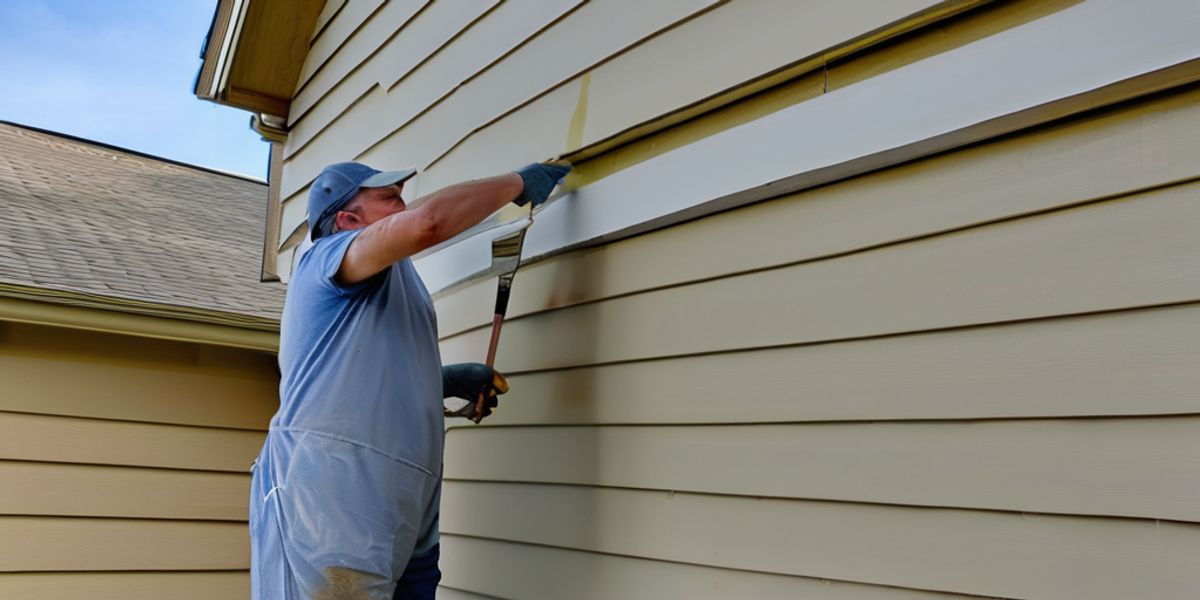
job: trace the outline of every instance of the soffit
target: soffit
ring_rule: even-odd
[[[196,91],[198,96],[254,112],[286,117],[309,47],[311,37],[325,3],[319,0],[222,0],[216,8],[213,26],[208,38]]]

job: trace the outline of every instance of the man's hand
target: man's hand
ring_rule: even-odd
[[[534,163],[521,168],[516,171],[524,183],[523,192],[512,202],[520,206],[524,206],[530,203],[536,208],[545,202],[553,190],[566,176],[571,171],[571,166],[563,161],[554,163]]]
[[[443,366],[443,380],[444,414],[448,416],[460,416],[479,422],[482,418],[490,415],[498,403],[498,395],[508,392],[509,386],[503,375],[481,363],[460,363]],[[477,400],[483,395],[482,413],[477,413]]]

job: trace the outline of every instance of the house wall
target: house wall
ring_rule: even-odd
[[[249,539],[246,527],[250,464],[260,448],[268,420],[276,408],[278,379],[273,356],[268,353],[26,324],[0,322],[0,369],[4,383],[0,398],[0,574],[0,596],[8,598],[248,598]]]
[[[1200,375],[1200,162],[1200,90],[1191,89],[1084,116],[1064,123],[531,265],[518,274],[497,362],[514,389],[485,427],[453,427],[448,434],[442,525],[447,586],[504,597],[705,597],[734,586],[745,597],[796,597],[831,589],[830,597],[920,597],[911,590],[1005,597],[1182,598],[1194,594],[1200,535],[1197,397]],[[490,281],[439,300],[444,361],[479,360],[487,347]]]
[[[345,2],[315,38],[288,116],[290,129],[279,187],[282,200],[282,241],[304,223],[307,186],[325,165],[354,158],[385,169],[416,165],[422,172],[406,189],[413,197],[457,181],[487,175],[598,144],[667,114],[678,113],[747,81],[768,78],[784,69],[812,71],[838,49],[848,49],[906,19],[924,19],[979,2],[891,1],[852,6],[834,1],[797,3],[786,1],[665,0],[648,4],[631,0],[467,1],[448,3],[401,0],[386,2]],[[286,279],[299,235],[280,254],[280,275]],[[759,31],[759,35],[727,39],[730,31]]]
[[[1132,88],[1136,99],[1110,106],[1060,96],[1020,107],[1028,121],[983,122],[946,151],[916,160],[881,160],[800,192],[529,263],[518,273],[497,362],[514,388],[484,426],[454,426],[448,431],[442,520],[444,595],[526,598],[701,597],[919,598],[968,596],[1076,598],[1190,597],[1199,560],[1196,388],[1200,381],[1200,236],[1200,89],[1179,79]],[[283,173],[282,239],[302,223],[307,184],[325,163],[357,158],[384,168],[416,165],[415,193],[562,153],[578,153],[581,189],[673,153],[693,152],[712,136],[824,97],[829,108],[839,90],[871,90],[927,68],[1002,42],[1027,50],[1011,68],[1072,63],[1038,51],[1046,31],[1085,31],[1123,9],[1118,2],[894,3],[692,2],[561,2],[554,11],[526,2],[426,3],[355,3],[341,4],[317,37],[294,102]],[[482,359],[487,346],[495,281],[485,278],[447,289],[436,299],[445,362]],[[861,45],[915,15],[956,8],[974,10],[885,43]],[[746,85],[757,94],[666,130],[693,107]],[[947,81],[922,114],[959,114],[954,82]],[[792,77],[768,90],[753,88],[782,70]],[[1162,15],[1185,11],[1184,3],[1161,0]],[[657,198],[635,185],[620,200]],[[1134,45],[1155,34],[1139,30],[1119,39]],[[825,139],[799,137],[809,152]],[[1176,35],[1161,46],[1185,47]]]

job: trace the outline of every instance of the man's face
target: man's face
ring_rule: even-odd
[[[403,187],[403,182],[390,186],[375,188],[365,188],[359,191],[342,211],[352,213],[354,220],[344,229],[354,229],[367,226],[377,221],[405,210],[406,205],[401,195]]]

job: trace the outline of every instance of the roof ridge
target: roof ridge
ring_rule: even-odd
[[[267,185],[266,180],[243,174],[184,162],[85,138],[51,130],[0,119],[0,125],[6,125],[14,128],[64,140],[86,146],[91,146],[121,153],[134,157],[150,160],[159,163],[172,165],[263,185]]]

